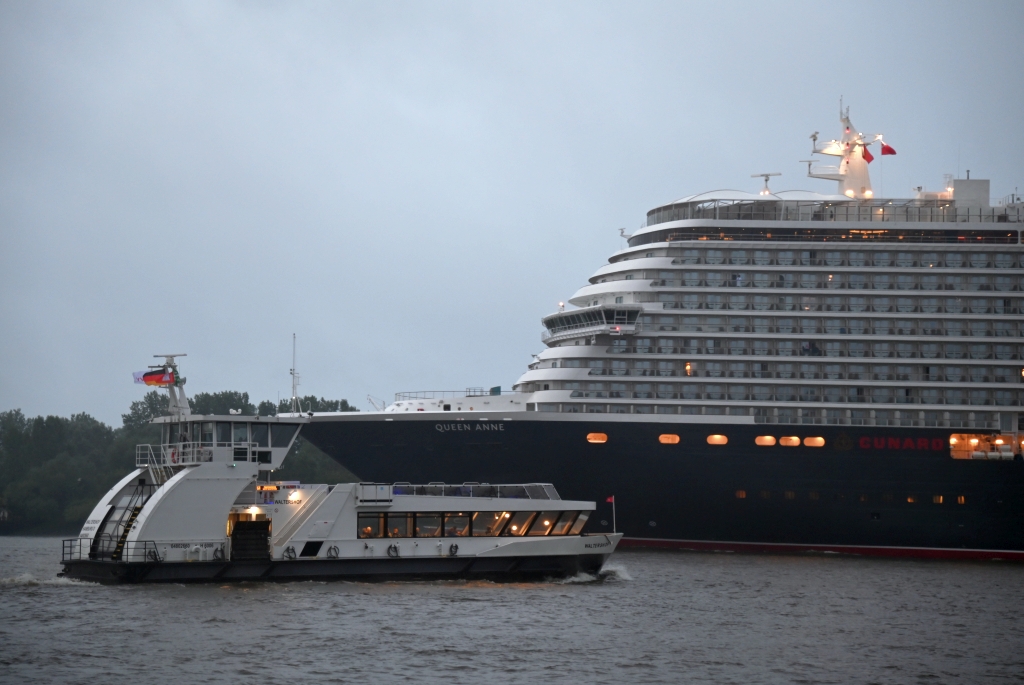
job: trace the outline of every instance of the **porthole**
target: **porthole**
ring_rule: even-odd
[[[933,503],[936,504],[942,504],[944,500],[943,496],[941,495],[934,495],[932,498]]]
[[[965,496],[961,495],[957,497],[957,503],[962,505],[966,503],[966,499]]]
[[[759,446],[772,446],[776,445],[777,439],[773,436],[757,436],[755,439],[755,444]]]
[[[909,503],[915,503],[915,497],[913,496],[908,496],[905,500]]]
[[[804,446],[813,447],[822,447],[825,445],[825,441],[823,437],[805,437],[803,441]]]
[[[795,498],[795,492],[793,491],[785,491],[784,494],[785,499],[790,500],[794,500]]]
[[[808,496],[810,500],[818,500],[819,498],[819,493],[812,491],[813,492],[809,492]]]
[[[745,499],[746,497],[746,491],[744,490],[737,490],[735,493],[735,497],[738,499]]]
[[[673,434],[661,434],[659,437],[659,442],[662,444],[677,444],[681,441],[679,435]]]
[[[593,443],[605,443],[609,440],[607,434],[603,433],[588,433],[586,438],[588,442]]]
[[[784,436],[779,438],[779,444],[783,446],[800,446],[800,438],[796,436]]]
[[[707,443],[713,445],[724,445],[728,443],[728,437],[723,435],[717,434],[707,436]]]

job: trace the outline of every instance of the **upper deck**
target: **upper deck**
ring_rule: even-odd
[[[685,198],[653,209],[647,215],[646,224],[629,238],[630,248],[651,243],[697,240],[852,241],[862,240],[947,243],[1019,243],[1024,214],[1024,203],[1010,203],[994,207],[962,203],[958,205],[955,199],[851,199],[839,196],[796,191],[761,196],[737,191],[717,191]]]

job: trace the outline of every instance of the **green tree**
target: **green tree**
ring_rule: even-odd
[[[314,413],[321,412],[353,412],[359,410],[344,399],[338,400],[329,400],[323,397],[319,398],[313,395],[309,395],[299,398],[300,410],[302,412],[313,411]],[[277,413],[291,413],[291,399],[279,401]]]
[[[131,403],[129,413],[122,415],[123,425],[127,428],[132,429],[139,428],[149,423],[150,420],[156,417],[169,415],[169,399],[166,394],[156,390],[151,390],[142,399]]]
[[[240,410],[241,415],[251,416],[256,415],[256,407],[250,402],[248,393],[232,391],[223,391],[215,393],[208,393],[202,392],[189,399],[191,411],[196,414],[205,415],[227,415],[235,411]]]

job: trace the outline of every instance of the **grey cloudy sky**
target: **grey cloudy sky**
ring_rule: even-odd
[[[541,346],[539,321],[623,245],[616,229],[638,227],[650,207],[687,194],[718,188],[758,189],[753,172],[782,171],[774,189],[804,188],[830,192],[834,184],[803,178],[811,131],[838,136],[838,97],[843,95],[860,130],[883,133],[899,154],[872,164],[876,192],[905,197],[913,186],[939,187],[944,172],[991,179],[996,198],[1024,185],[1024,138],[1021,134],[1024,3],[927,3],[431,2],[47,3],[0,1],[0,410],[20,408],[29,415],[87,412],[112,424],[144,390],[131,384],[131,372],[145,368],[154,353],[185,351],[189,393],[238,388],[258,399],[288,396],[292,331],[298,334],[302,392],[347,399],[367,409],[367,393],[390,399],[395,391],[512,384]]]

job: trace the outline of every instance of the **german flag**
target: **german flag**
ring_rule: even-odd
[[[135,383],[159,387],[168,387],[175,384],[175,375],[173,371],[156,370],[152,371],[147,371],[135,372],[133,375]]]

